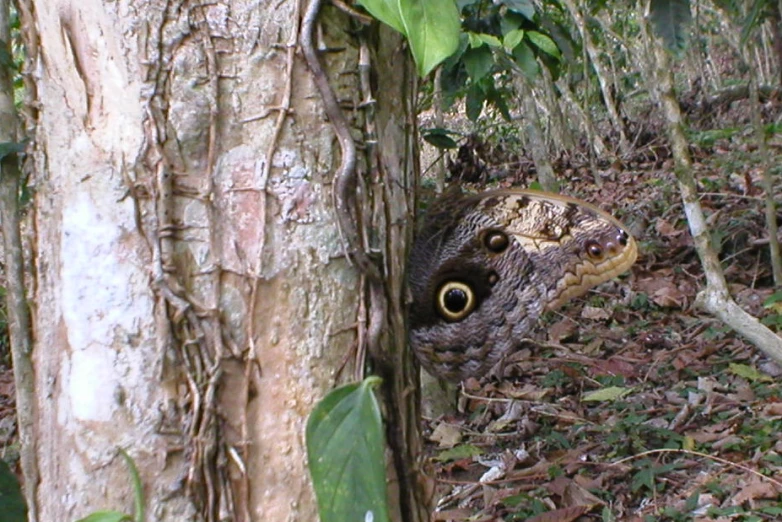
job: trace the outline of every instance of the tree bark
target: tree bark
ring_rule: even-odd
[[[537,173],[537,178],[544,190],[554,193],[558,192],[558,181],[548,158],[548,150],[544,139],[537,107],[531,88],[524,77],[517,75],[516,80],[517,89],[520,95],[524,112],[525,130],[529,140],[529,145]]]
[[[34,263],[36,432],[41,479],[35,500],[42,520],[73,520],[99,509],[132,510],[130,480],[117,448],[126,449],[140,470],[150,520],[313,521],[317,512],[306,468],[303,428],[311,408],[333,385],[351,379],[364,367],[354,356],[376,338],[375,368],[385,369],[388,436],[398,486],[390,503],[402,506],[396,520],[422,521],[426,513],[411,455],[419,449],[416,394],[407,393],[415,368],[405,347],[401,274],[410,237],[417,167],[413,107],[415,81],[407,55],[397,35],[367,31],[332,7],[321,12],[315,42],[354,137],[363,142],[354,219],[369,256],[385,277],[373,287],[346,256],[333,202],[340,152],[311,73],[297,49],[305,7],[303,0],[190,4],[53,0],[32,3],[28,20],[40,49],[36,72],[39,113],[35,125]],[[360,41],[364,36],[379,90],[362,98],[359,69]]]

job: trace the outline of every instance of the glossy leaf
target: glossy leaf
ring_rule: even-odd
[[[381,415],[373,390],[382,381],[377,377],[369,377],[362,382],[347,385],[334,390],[321,400],[310,415],[306,430],[306,440],[309,468],[316,496],[321,522],[366,521],[385,522],[389,520],[386,492],[386,484],[383,429]]]
[[[453,0],[398,0],[400,8],[400,14],[415,62],[420,76],[426,76],[431,70],[456,51],[458,47],[461,24],[459,13]]]
[[[499,38],[493,35],[488,34],[484,33],[478,33],[477,38],[482,42],[488,45],[488,46],[498,48],[502,46],[502,43]]]
[[[561,55],[559,49],[554,41],[548,36],[536,31],[527,31],[527,37],[533,45],[545,53],[554,58],[559,59]]]
[[[503,45],[507,51],[511,51],[523,40],[525,32],[521,29],[514,29],[505,34],[503,38]]]
[[[359,0],[359,4],[363,6],[370,14],[378,20],[388,25],[405,36],[406,34],[405,27],[403,23],[398,0]]]

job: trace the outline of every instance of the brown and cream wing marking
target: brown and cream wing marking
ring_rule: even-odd
[[[426,217],[412,250],[408,266],[408,281],[413,300],[409,309],[411,346],[428,372],[445,379],[457,381],[471,376],[482,377],[503,357],[517,349],[520,342],[534,326],[543,311],[552,309],[627,270],[637,258],[636,242],[619,221],[595,207],[573,198],[527,190],[503,190],[468,196],[450,194],[435,202]]]

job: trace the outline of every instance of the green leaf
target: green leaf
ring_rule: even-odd
[[[134,508],[135,514],[134,518],[135,522],[144,522],[145,518],[143,488],[139,474],[135,462],[124,449],[120,448],[119,451],[129,469],[134,496]]]
[[[420,76],[425,76],[440,63],[457,50],[459,43],[459,36],[461,29],[461,23],[459,13],[453,0],[398,0],[402,21],[418,71]]]
[[[510,111],[505,97],[501,91],[497,90],[493,84],[492,84],[486,95],[486,100],[499,111],[504,119],[509,122],[511,119]]]
[[[505,34],[503,38],[503,45],[509,52],[513,50],[522,40],[524,36],[525,32],[523,29],[514,29]]]
[[[23,494],[19,483],[15,475],[5,461],[0,460],[0,506],[2,506],[2,515],[0,518],[5,522],[27,522],[27,508]]]
[[[317,404],[309,418],[306,429],[306,440],[309,468],[318,505],[321,522],[365,521],[370,519],[376,522],[387,522],[389,518],[386,497],[386,485],[383,430],[380,410],[372,390],[381,383],[381,379],[372,375],[360,383],[354,383],[333,390]]]
[[[514,29],[518,29],[524,27],[527,22],[526,18],[519,14],[514,13],[509,11],[505,15],[501,17],[500,22],[500,31],[503,35],[509,32]]]
[[[548,36],[542,33],[535,31],[527,31],[527,37],[530,42],[543,52],[556,59],[559,59],[561,55],[559,49],[554,41]]]
[[[380,21],[386,24],[406,36],[407,36],[401,14],[400,7],[398,0],[359,0],[359,4],[363,6],[370,14]]]
[[[0,143],[0,160],[4,159],[7,155],[22,152],[25,148],[27,140],[23,140],[22,142],[4,142]]]
[[[478,447],[471,444],[462,444],[441,452],[432,460],[444,462],[469,458],[483,454],[483,450]]]
[[[493,35],[488,34],[484,33],[478,33],[477,36],[479,40],[485,43],[491,47],[499,48],[503,46],[501,42],[500,39]]]
[[[582,401],[597,402],[613,401],[621,398],[631,392],[631,388],[612,386],[584,394]]]
[[[478,119],[482,111],[486,96],[485,92],[477,84],[472,84],[466,94],[465,104],[466,106],[466,112],[469,119],[474,122]]]
[[[128,515],[114,511],[97,511],[84,518],[78,520],[77,522],[125,522],[132,521],[132,518]]]
[[[514,61],[519,67],[526,78],[533,80],[537,77],[540,72],[539,65],[532,50],[523,41],[513,49],[512,54]]]
[[[782,291],[778,290],[764,300],[763,305],[766,308],[770,308],[777,303],[782,302]]]
[[[450,149],[457,148],[458,145],[454,139],[450,137],[450,134],[456,134],[443,128],[433,128],[431,129],[424,129],[421,131],[423,139],[435,147],[442,149]]]
[[[490,72],[494,64],[493,56],[490,48],[485,45],[480,47],[467,49],[463,55],[463,59],[467,73],[473,82],[477,82]]]
[[[689,0],[651,0],[650,9],[650,18],[655,34],[661,38],[666,48],[673,53],[679,53],[685,49],[687,45],[687,30],[691,21],[691,16]]]
[[[758,371],[757,369],[747,365],[735,363],[730,363],[729,367],[729,371],[734,374],[754,382],[760,381],[769,382],[774,380],[771,377]]]
[[[533,20],[535,13],[535,8],[533,3],[529,0],[504,0],[503,3],[507,6],[509,10],[516,12],[523,15],[526,18],[531,21]]]

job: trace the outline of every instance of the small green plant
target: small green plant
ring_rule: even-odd
[[[777,332],[782,331],[782,291],[776,291],[764,301],[763,306],[768,310],[768,314],[760,320],[762,323]]]
[[[143,489],[137,468],[134,461],[125,450],[120,448],[119,452],[125,461],[128,467],[134,495],[135,516],[131,516],[121,512],[115,511],[96,511],[76,522],[144,522],[145,518]]]
[[[634,492],[640,492],[647,489],[652,494],[662,492],[665,488],[665,483],[657,479],[661,476],[683,467],[683,464],[676,462],[668,464],[656,464],[648,459],[641,459],[633,465],[636,470],[632,478],[631,489]]]

